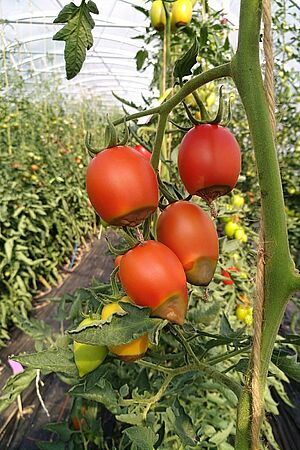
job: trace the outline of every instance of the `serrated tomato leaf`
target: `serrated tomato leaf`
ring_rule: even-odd
[[[21,392],[27,388],[34,379],[36,375],[36,370],[27,369],[22,372],[16,375],[12,375],[7,381],[2,389],[0,399],[0,412],[4,411],[7,407],[13,403]]]
[[[35,353],[21,354],[13,357],[13,359],[19,362],[23,365],[30,368],[35,369],[40,369],[47,372],[60,372],[66,374],[70,377],[78,377],[78,372],[74,361],[72,352],[64,349],[59,348],[52,350],[47,350]]]
[[[129,438],[133,444],[132,448],[142,450],[153,450],[155,444],[158,438],[158,436],[148,427],[137,426],[133,426],[124,430],[124,432]]]
[[[86,51],[92,47],[93,43],[93,37],[91,31],[94,27],[95,23],[90,13],[96,14],[100,13],[95,3],[89,0],[88,3],[82,2],[78,7],[72,2],[65,6],[54,21],[54,23],[65,23],[66,25],[53,36],[53,40],[65,41],[65,48],[64,53],[66,68],[67,79],[69,80],[73,78],[79,73],[86,58]]]
[[[122,303],[122,307],[127,314],[123,315],[115,314],[106,322],[99,320],[85,326],[78,327],[77,329],[69,331],[69,335],[78,342],[94,345],[118,345],[127,343],[141,336],[146,333],[156,329],[162,321],[161,319],[150,318],[150,308],[140,308],[126,303]]]

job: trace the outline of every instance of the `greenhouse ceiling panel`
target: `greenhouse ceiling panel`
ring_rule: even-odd
[[[99,11],[99,15],[94,15],[95,27],[93,31],[94,45],[87,53],[87,57],[80,74],[71,80],[66,80],[64,56],[64,42],[55,41],[51,38],[62,26],[53,22],[58,13],[70,1],[52,0],[28,1],[0,0],[1,29],[1,47],[8,63],[14,70],[26,80],[28,88],[38,82],[39,79],[50,79],[53,74],[60,81],[59,90],[72,95],[101,95],[104,103],[109,105],[117,102],[110,91],[114,90],[120,97],[125,97],[140,104],[142,100],[141,94],[147,95],[153,71],[149,68],[142,73],[137,73],[135,57],[138,50],[144,45],[142,40],[133,38],[139,35],[143,35],[145,28],[149,24],[144,15],[133,6],[145,6],[145,2],[141,0],[108,0],[96,1]],[[4,67],[2,61],[1,70],[9,70],[8,66]]]

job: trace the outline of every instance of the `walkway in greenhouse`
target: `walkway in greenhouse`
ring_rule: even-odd
[[[45,413],[36,394],[35,383],[31,383],[30,387],[22,394],[23,418],[19,414],[17,401],[11,405],[0,417],[0,434],[1,450],[8,448],[12,449],[32,450],[37,448],[36,441],[49,440],[51,433],[42,429],[47,423],[62,421],[67,418],[71,399],[64,395],[69,387],[57,378],[55,374],[51,374],[43,378],[44,385],[41,389],[41,394],[46,406],[50,413],[50,419]],[[63,284],[59,287],[54,289],[47,295],[38,300],[31,316],[40,320],[44,320],[54,328],[58,330],[59,322],[53,319],[56,304],[50,301],[51,297],[60,297],[65,294],[72,293],[79,288],[88,287],[94,278],[107,281],[113,266],[113,257],[107,254],[107,242],[103,239],[91,241],[89,252],[83,255],[82,259],[74,271],[67,275]],[[34,344],[32,340],[19,330],[14,330],[9,345],[0,351],[1,360],[6,361],[9,355],[34,351]],[[6,367],[1,374],[0,385],[1,390],[11,372],[10,368]]]

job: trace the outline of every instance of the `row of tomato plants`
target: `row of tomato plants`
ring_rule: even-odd
[[[24,87],[20,80],[12,78],[10,83],[14,93],[7,96],[1,105],[0,118],[1,165],[0,171],[1,177],[0,249],[1,261],[0,266],[1,316],[0,346],[9,337],[8,330],[11,321],[18,323],[20,314],[23,318],[31,307],[33,297],[61,282],[63,269],[71,269],[78,250],[97,229],[97,221],[94,213],[89,206],[84,187],[84,175],[82,171],[87,157],[83,142],[86,124],[96,128],[93,118],[93,107],[91,102],[88,108],[80,100],[71,102],[57,95],[54,101],[46,86],[40,85],[43,100],[34,100]]]

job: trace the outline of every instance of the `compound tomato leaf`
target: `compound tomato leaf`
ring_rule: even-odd
[[[123,309],[130,314],[122,315],[117,313],[105,322],[101,320],[94,321],[94,324],[78,327],[77,329],[69,331],[69,335],[77,342],[94,345],[104,345],[108,346],[125,344],[135,339],[156,328],[161,323],[161,319],[149,318],[150,310],[149,308],[141,308],[121,302],[122,309]]]
[[[126,429],[124,432],[129,438],[133,444],[131,448],[137,450],[152,450],[158,438],[158,436],[148,427],[144,427],[134,426]]]
[[[297,356],[295,353],[294,355],[278,356],[274,353],[272,357],[272,362],[280,369],[289,377],[296,381],[300,382],[300,363],[297,362]]]
[[[35,353],[27,354],[23,354],[16,356],[12,358],[23,365],[33,369],[40,369],[44,372],[60,372],[66,374],[70,377],[77,378],[78,374],[76,366],[73,359],[73,353],[67,350],[61,349],[52,350],[47,350]]]
[[[97,7],[93,2],[89,1],[87,5],[84,1],[78,7],[72,2],[68,5],[65,6],[54,21],[54,23],[66,23],[66,25],[53,36],[53,40],[65,41],[65,49],[64,53],[66,68],[67,79],[69,80],[75,77],[80,71],[86,56],[86,50],[89,50],[93,44],[93,39],[91,31],[94,27],[95,23],[90,13],[99,14]]]

